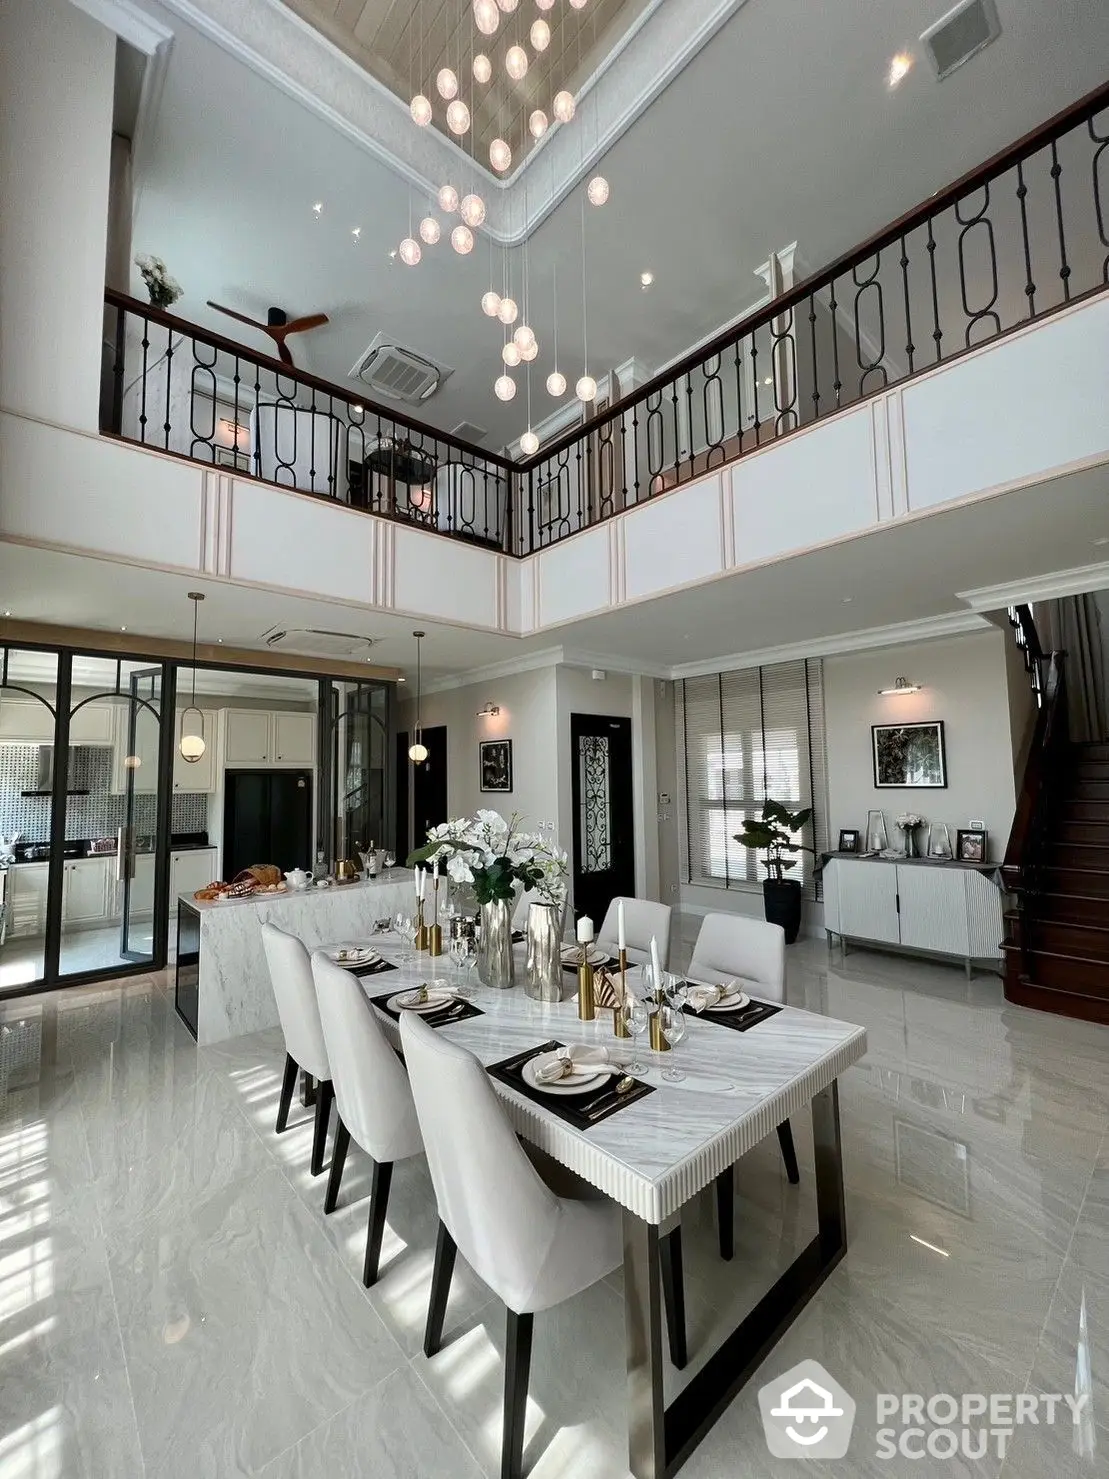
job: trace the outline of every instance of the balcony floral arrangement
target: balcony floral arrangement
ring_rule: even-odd
[[[518,882],[526,891],[535,890],[539,902],[548,906],[544,928],[544,954],[553,958],[547,974],[557,983],[560,967],[557,949],[567,891],[568,866],[566,853],[558,847],[547,826],[531,832],[521,829],[521,818],[515,812],[507,822],[497,811],[479,810],[474,817],[454,819],[429,830],[427,843],[410,853],[408,864],[444,863],[449,878],[455,883],[472,885],[481,913],[477,969],[485,985],[505,988],[514,985],[514,964],[512,952],[512,907]],[[532,986],[531,962],[538,942],[532,939],[532,921],[529,914],[529,991]],[[547,936],[553,936],[554,950],[552,954]]]
[[[167,309],[183,295],[183,288],[170,273],[164,261],[159,257],[148,254],[140,254],[134,259],[147,289],[150,303],[157,308]]]

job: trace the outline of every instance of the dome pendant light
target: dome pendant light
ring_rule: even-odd
[[[408,751],[409,759],[419,765],[428,759],[429,751],[422,741],[421,710],[422,685],[421,642],[426,633],[422,631],[413,631],[417,646],[417,675],[416,716],[413,742]]]
[[[204,735],[204,713],[195,705],[195,690],[197,647],[197,626],[199,605],[205,598],[204,594],[199,592],[188,592],[188,599],[194,604],[194,629],[192,647],[192,678],[191,703],[181,711],[179,723],[179,735],[178,750],[185,763],[197,763],[206,752],[206,743]],[[186,716],[191,712],[198,716],[200,723],[200,732],[186,734],[183,729]]]

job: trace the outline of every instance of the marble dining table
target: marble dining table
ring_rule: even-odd
[[[847,1247],[837,1079],[866,1052],[866,1032],[859,1026],[784,1005],[775,1015],[742,1032],[693,1017],[686,1037],[670,1055],[686,1076],[678,1084],[663,1080],[659,1061],[641,1075],[657,1089],[583,1130],[494,1077],[490,1078],[517,1133],[618,1203],[623,1210],[629,1468],[636,1479],[661,1479],[679,1468],[841,1259]],[[808,1110],[811,1114],[815,1155],[816,1229],[812,1239],[667,1406],[664,1393],[664,1345],[659,1250],[664,1225],[672,1227],[686,1204],[787,1119]],[[605,1045],[616,1062],[631,1060],[633,1043],[614,1037],[611,1012],[600,1010],[593,1021],[580,1021],[574,999],[549,1004],[531,999],[523,988],[523,947],[516,948],[518,986],[508,990],[486,988],[469,972],[465,977],[444,957],[415,956],[386,935],[368,941],[334,941],[334,946],[371,943],[397,969],[360,978],[369,1000],[427,982],[455,988],[463,978],[479,1014],[438,1028],[487,1066],[553,1039],[566,1044]],[[399,1046],[399,1026],[389,1014],[378,1011],[387,1035]],[[652,1058],[643,1039],[636,1046],[640,1062]],[[564,997],[576,989],[576,979],[567,972]]]

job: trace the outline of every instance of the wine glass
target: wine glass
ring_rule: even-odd
[[[394,927],[396,932],[409,948],[402,954],[400,962],[403,965],[414,965],[416,958],[411,948],[415,939],[417,927],[413,918],[403,911],[398,911],[394,919]]]
[[[629,990],[625,996],[620,1008],[622,1019],[633,1040],[632,1058],[625,1068],[625,1072],[630,1075],[645,1074],[648,1068],[638,1060],[637,1041],[648,1028],[649,1016],[646,1003]]]
[[[386,850],[383,859],[383,865],[385,869],[390,869],[395,866],[396,862],[395,854],[391,850]]]
[[[686,997],[685,983],[678,983],[669,989],[659,1007],[661,1013],[660,1028],[663,1036],[673,1051],[686,1035],[688,1028],[688,1020],[683,1008]],[[672,1067],[672,1057],[667,1067],[663,1070],[662,1077],[669,1082],[682,1082],[686,1076],[684,1072]]]
[[[469,974],[473,964],[473,948],[471,939],[462,933],[451,936],[449,947],[449,956],[456,969],[456,978],[455,993],[462,998],[472,996],[472,987]]]

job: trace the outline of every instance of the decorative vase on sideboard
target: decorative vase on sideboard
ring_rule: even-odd
[[[787,945],[794,943],[798,936],[801,922],[802,902],[801,883],[797,880],[779,880],[768,878],[763,880],[764,914],[767,921],[779,925],[784,931]]]
[[[527,933],[527,972],[525,980],[525,991],[528,996],[540,1001],[559,1002],[562,995],[561,927],[562,909],[550,903],[533,902],[529,907]]]
[[[515,985],[514,966],[511,942],[511,900],[494,900],[481,905],[480,930],[477,953],[477,973],[482,984],[495,989],[509,989]]]

